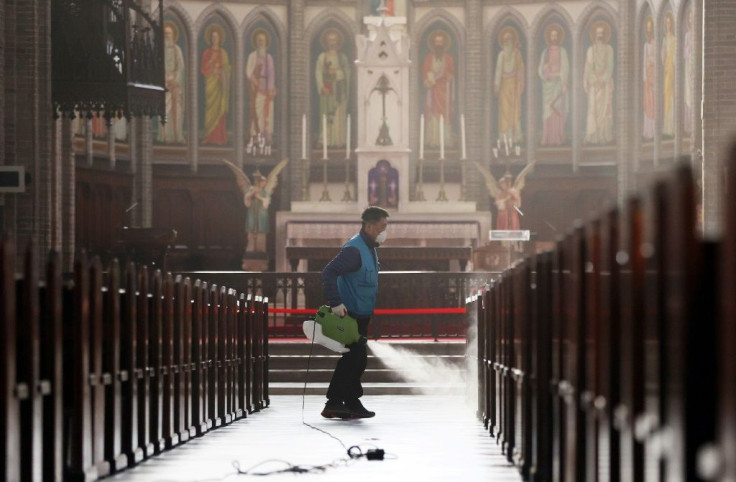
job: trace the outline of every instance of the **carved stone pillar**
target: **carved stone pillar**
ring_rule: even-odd
[[[291,134],[288,138],[288,151],[290,159],[301,161],[302,123],[302,117],[306,113],[308,121],[310,117],[307,112],[309,91],[304,87],[309,74],[308,57],[308,41],[304,39],[305,5],[304,0],[292,0],[289,4],[289,36],[288,40],[290,56],[289,75],[289,110],[288,114],[289,130]],[[291,200],[306,200],[305,192],[308,187],[303,184],[308,182],[308,162],[289,162],[290,171],[289,190],[292,195]],[[307,138],[307,158],[311,149]]]
[[[734,135],[734,126],[733,119],[736,119],[736,82],[732,82],[736,75],[736,64],[733,60],[733,27],[736,23],[736,0],[704,0],[703,89],[703,187],[704,229],[706,236],[720,234],[723,214],[723,199],[724,159]]]
[[[641,142],[635,142],[636,136],[641,136],[636,131],[636,127],[641,122],[631,122],[634,118],[641,117],[641,110],[634,102],[633,89],[622,88],[618,87],[616,92],[617,98],[617,116],[616,120],[618,144],[617,169],[617,203],[622,204],[634,185],[632,175],[635,171],[636,159],[640,154],[638,147]],[[635,9],[631,2],[620,2],[619,7],[619,21],[617,63],[617,73],[616,86],[636,85],[641,83],[636,78],[636,71],[634,49],[634,39],[638,37],[635,30]],[[636,87],[641,91],[641,86]]]

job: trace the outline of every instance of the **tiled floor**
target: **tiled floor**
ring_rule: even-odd
[[[232,463],[237,462],[243,471],[258,465],[252,472],[265,472],[285,469],[288,463],[305,467],[334,463],[334,467],[319,472],[302,474],[282,473],[266,477],[270,481],[290,480],[359,481],[381,482],[394,481],[477,481],[520,482],[520,475],[501,455],[499,446],[490,438],[474,415],[474,409],[466,406],[464,397],[445,395],[364,396],[363,402],[366,407],[377,412],[376,418],[351,421],[325,420],[319,414],[324,402],[323,396],[306,396],[302,413],[302,396],[272,396],[270,408],[245,419],[215,430],[203,437],[189,441],[178,448],[155,457],[112,478],[116,480],[158,482],[170,481],[183,482],[251,479],[256,478],[237,474]],[[373,448],[382,448],[387,455],[384,461],[369,461],[364,458],[347,461],[346,448],[357,444],[363,451]],[[304,425],[302,421],[330,433],[333,437]]]

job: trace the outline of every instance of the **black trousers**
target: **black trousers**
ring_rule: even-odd
[[[361,378],[367,366],[367,347],[365,342],[358,342],[347,346],[351,350],[343,355],[338,361],[330,382],[327,393],[327,397],[329,401],[348,402],[355,401],[363,395],[363,389],[361,383]],[[370,317],[366,318],[356,318],[358,325],[358,331],[363,337],[367,337],[367,330]]]

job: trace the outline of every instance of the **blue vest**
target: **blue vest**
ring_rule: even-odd
[[[375,248],[369,248],[358,233],[343,246],[352,246],[359,250],[361,258],[361,266],[357,271],[344,274],[338,277],[337,283],[339,296],[352,316],[361,317],[368,317],[372,315],[375,306],[378,288],[378,258]]]

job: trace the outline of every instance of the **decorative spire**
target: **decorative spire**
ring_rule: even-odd
[[[385,3],[385,0],[380,0],[380,4],[377,10],[379,14],[381,17],[385,17],[389,9],[388,8]]]

